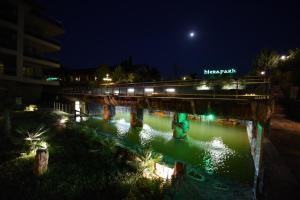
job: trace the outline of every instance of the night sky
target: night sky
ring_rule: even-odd
[[[45,8],[47,13],[62,22],[65,28],[65,35],[59,38],[62,45],[62,50],[58,56],[64,66],[71,68],[88,68],[104,64],[114,65],[132,55],[135,64],[148,64],[159,69],[167,77],[172,77],[171,66],[175,64],[179,65],[181,74],[197,73],[201,75],[204,68],[230,68],[234,67],[241,73],[247,72],[250,68],[256,54],[263,48],[273,48],[283,55],[288,49],[300,47],[300,6],[298,2],[284,1],[277,2],[271,1],[203,1],[182,1],[148,1],[78,0],[38,0]],[[188,37],[190,30],[195,32],[195,38]]]

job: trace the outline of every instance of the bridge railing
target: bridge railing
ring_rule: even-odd
[[[111,95],[123,97],[142,97],[142,96],[162,98],[208,98],[241,99],[269,99],[270,89],[270,82],[260,79],[240,79],[236,80],[232,79],[230,80],[203,80],[181,81],[171,81],[157,82],[137,83],[115,84],[104,84],[100,85],[96,88],[86,87],[76,87],[64,88],[62,93],[69,94],[77,94],[99,96],[106,96]]]

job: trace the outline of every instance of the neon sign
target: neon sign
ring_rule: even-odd
[[[232,68],[231,69],[227,69],[215,70],[205,70],[204,68],[204,75],[209,75],[209,74],[213,75],[218,74],[220,75],[225,74],[236,74],[236,69]]]

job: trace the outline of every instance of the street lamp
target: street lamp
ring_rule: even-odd
[[[106,77],[103,78],[103,81],[109,82],[113,80],[109,77],[109,74],[106,74]]]
[[[279,58],[282,60],[286,60],[287,58],[287,56],[285,55],[283,55]]]

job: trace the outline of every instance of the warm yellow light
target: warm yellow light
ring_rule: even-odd
[[[109,74],[106,74],[106,77],[103,78],[104,81],[108,81],[108,82],[113,80],[109,77]]]
[[[28,106],[26,106],[24,111],[29,111],[30,112],[38,110],[37,106],[32,104]]]
[[[287,56],[283,55],[279,58],[282,60],[286,60],[287,58]]]
[[[155,174],[160,177],[164,179],[171,179],[171,178],[173,174],[174,169],[158,163],[155,163]]]

